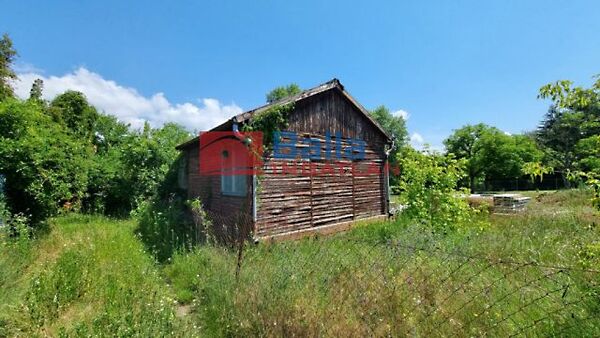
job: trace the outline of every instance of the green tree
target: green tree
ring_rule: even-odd
[[[370,116],[391,136],[395,137],[397,143],[400,146],[405,144],[408,138],[408,133],[406,127],[406,122],[402,116],[393,115],[387,107],[381,105],[370,112]]]
[[[51,119],[37,102],[8,99],[0,104],[0,174],[6,177],[6,186],[7,202],[12,213],[19,212],[31,217],[34,223],[56,214],[64,207],[77,210],[86,193],[91,147],[66,131],[64,127]]]
[[[297,84],[293,83],[286,86],[280,86],[275,88],[266,94],[266,101],[269,103],[273,103],[282,99],[298,94],[303,91]]]
[[[13,43],[8,34],[4,34],[0,42],[0,101],[6,100],[6,99],[14,96],[14,92],[10,82],[16,79],[17,77],[11,67],[17,54],[16,50],[13,47]]]
[[[389,161],[390,167],[396,167],[399,163],[398,159],[400,153],[398,150],[402,148],[406,145],[408,138],[408,133],[406,127],[406,122],[403,117],[394,115],[390,111],[387,107],[381,105],[370,112],[370,116],[385,130],[387,134],[395,138],[395,150],[390,153]],[[399,175],[394,173],[393,171],[390,171],[390,185],[393,187],[397,186],[399,182]]]
[[[467,125],[454,131],[452,135],[445,140],[444,144],[448,153],[452,153],[457,158],[466,160],[466,166],[468,185],[472,193],[475,189],[476,179],[482,174],[484,169],[481,165],[478,153],[480,150],[479,141],[484,134],[493,128],[482,123],[476,125]]]
[[[537,161],[541,159],[542,155],[535,142],[531,137],[524,135],[508,135],[496,128],[482,124],[465,126],[455,131],[449,138],[444,141],[448,153],[452,153],[458,158],[467,160],[468,185],[473,193],[476,182],[482,180],[488,181],[513,179],[524,175],[522,170],[524,163]]]
[[[478,145],[478,152],[476,155],[476,164],[481,170],[486,181],[514,179],[520,177],[525,173],[522,170],[524,163],[538,161],[542,158],[542,153],[537,147],[534,140],[522,135],[508,135],[496,129],[491,129],[483,134]]]
[[[94,125],[94,136],[92,143],[95,151],[89,173],[88,192],[84,201],[83,206],[85,211],[113,215],[126,215],[130,210],[130,195],[127,189],[128,182],[124,179],[122,174],[124,169],[123,161],[124,149],[135,140],[128,128],[129,126],[119,121],[115,116],[100,114]]]
[[[43,80],[39,79],[34,80],[32,87],[30,90],[30,95],[29,99],[35,101],[42,102],[43,86]]]
[[[596,144],[595,136],[600,135],[600,78],[596,76],[596,80],[590,88],[574,87],[571,81],[563,80],[541,86],[538,97],[552,100],[552,105],[537,132],[537,140],[544,148],[546,154],[545,163],[555,167],[561,172],[566,185],[569,181],[567,177],[568,173],[579,170],[587,171],[594,170],[597,154],[593,148]]]
[[[429,225],[444,230],[450,230],[471,222],[472,211],[466,201],[458,195],[457,184],[465,175],[464,166],[466,160],[457,160],[451,155],[443,155],[435,153],[423,153],[406,147],[402,152],[403,156],[400,160],[400,166],[402,173],[400,180],[400,201],[408,207],[403,212],[414,218],[425,222]]]
[[[68,91],[59,95],[51,101],[49,108],[50,113],[56,121],[66,126],[66,128],[76,135],[91,140],[95,123],[98,118],[98,113],[95,108],[88,103],[87,99],[83,93],[75,91]]]
[[[579,170],[586,172],[591,172],[600,175],[600,135],[596,135],[585,138],[578,141],[575,147],[574,154],[577,161],[576,164]]]
[[[177,186],[172,169],[180,154],[175,148],[179,144],[190,138],[190,134],[182,127],[173,123],[168,123],[159,129],[152,129],[147,123],[142,131],[134,132],[122,149],[122,170],[119,174],[123,183],[119,190],[119,194],[124,194],[129,197],[125,206],[129,208],[134,208],[142,201],[161,193],[165,180],[171,180],[173,186]]]

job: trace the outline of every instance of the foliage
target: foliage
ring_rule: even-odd
[[[592,205],[599,210],[600,210],[600,175],[599,175],[595,173],[580,173],[582,177],[586,177],[586,185],[591,188],[592,192],[593,192],[593,196],[591,199]]]
[[[130,139],[132,141],[124,145],[121,150],[122,158],[122,171],[119,176],[127,186],[121,186],[120,194],[127,193],[130,197],[127,202],[128,207],[133,209],[139,201],[151,198],[156,194],[165,197],[170,193],[169,189],[177,186],[177,174],[179,151],[174,148],[189,138],[189,133],[177,124],[167,123],[160,129],[152,129],[146,124],[142,132],[133,132]]]
[[[408,138],[408,133],[406,127],[406,122],[403,117],[394,115],[390,112],[388,108],[382,105],[370,112],[370,115],[390,136],[395,138],[394,143],[395,148],[390,152],[389,159],[389,164],[391,168],[397,167],[399,162],[398,159],[399,150],[406,145]],[[393,170],[390,173],[390,186],[395,187],[398,185],[399,177]]]
[[[43,80],[39,79],[35,79],[32,85],[32,87],[30,91],[30,95],[29,100],[39,101],[40,102],[42,101],[43,89]]]
[[[525,162],[537,161],[541,159],[541,152],[538,150],[534,141],[526,136],[518,135],[508,135],[498,130],[493,129],[483,134],[478,145],[478,153],[476,154],[475,161],[482,171],[486,180],[518,178],[523,175],[522,168]]]
[[[538,98],[551,99],[553,104],[550,108],[537,132],[537,140],[546,150],[545,162],[556,168],[565,175],[570,171],[580,170],[587,171],[599,170],[598,155],[598,137],[600,133],[600,78],[597,78],[591,88],[573,87],[573,82],[564,80],[544,85],[540,90]]]
[[[453,154],[460,159],[465,159],[468,176],[468,184],[473,193],[476,182],[480,180],[499,180],[517,178],[523,174],[522,170],[524,163],[539,161],[543,155],[536,145],[535,141],[526,135],[508,135],[496,128],[483,124],[467,125],[457,130],[444,141],[448,153]]]
[[[593,200],[592,198],[592,203],[596,208],[600,210],[600,178],[590,178],[587,182],[588,185],[593,189],[594,195]]]
[[[30,101],[21,101],[10,99],[0,103],[0,167],[0,171],[6,178],[6,191],[9,208],[14,213],[22,213],[31,217],[34,224],[49,216],[58,214],[63,208],[78,209],[85,194],[88,181],[89,158],[91,154],[91,148],[74,137],[44,113],[38,103]]]
[[[14,96],[14,92],[10,82],[17,78],[15,72],[10,68],[17,54],[16,50],[13,47],[13,43],[8,34],[4,34],[0,40],[0,102],[5,100]]]
[[[285,129],[288,125],[288,115],[295,108],[293,103],[283,105],[275,105],[263,111],[256,113],[251,119],[251,120],[242,126],[242,130],[247,132],[256,131],[261,131],[263,134],[263,143],[266,148],[270,148],[273,143],[274,133]]]
[[[273,103],[288,97],[293,96],[298,94],[303,91],[297,84],[291,83],[290,85],[277,87],[272,90],[266,94],[266,101],[269,103]]]
[[[455,157],[461,159],[466,159],[466,168],[468,176],[469,185],[472,191],[474,191],[475,182],[478,177],[483,173],[483,169],[479,163],[477,153],[479,149],[478,142],[485,132],[486,132],[492,128],[483,124],[478,124],[476,125],[467,125],[457,130],[455,130],[453,134],[444,141],[444,144],[448,153],[454,154]]]
[[[600,135],[594,135],[586,138],[580,139],[575,146],[574,152],[575,158],[578,160],[575,164],[579,170],[586,172],[593,172],[600,175]]]
[[[598,246],[599,233],[597,213],[589,208],[589,191],[570,190],[554,193],[537,194],[525,213],[507,217],[491,216],[492,225],[484,231],[471,227],[447,233],[437,232],[405,215],[391,222],[364,224],[346,233],[323,237],[248,247],[237,283],[235,277],[236,253],[223,247],[203,246],[177,251],[165,265],[158,265],[135,234],[136,224],[132,221],[117,221],[95,216],[71,215],[52,220],[49,234],[31,241],[21,254],[15,255],[15,242],[0,242],[0,336],[281,336],[425,335],[435,332],[458,336],[503,335],[517,333],[550,336],[597,336],[600,329],[597,313],[598,274],[577,272],[580,268],[592,269],[599,265]],[[566,266],[566,270],[552,269],[548,266]]]
[[[167,124],[158,130],[147,127],[142,131],[131,131],[128,126],[117,121],[114,117],[97,113],[81,93],[69,92],[56,98],[50,105],[48,114],[42,102],[35,100],[21,101],[13,98],[0,103],[0,173],[6,177],[6,191],[8,208],[14,213],[22,213],[31,217],[33,223],[38,223],[46,218],[67,211],[80,210],[124,216],[142,200],[152,198],[155,194],[168,195],[169,185],[176,186],[176,164],[179,153],[174,147],[188,138],[189,133],[176,124]]]
[[[405,144],[408,138],[408,133],[406,127],[406,122],[402,116],[393,115],[387,107],[381,105],[370,112],[370,116],[391,136],[395,137],[395,141],[397,144],[397,148],[398,148]]]
[[[573,171],[568,173],[569,180],[574,182],[583,183],[591,190],[593,195],[590,200],[592,206],[600,210],[600,175],[594,172]]]
[[[457,160],[450,156],[444,156],[434,153],[421,153],[411,149],[404,152],[400,164],[401,173],[400,184],[400,201],[407,206],[403,212],[409,216],[443,230],[451,230],[464,225],[471,220],[472,212],[468,204],[456,191],[458,181],[464,176],[464,160]]]
[[[56,121],[63,125],[76,136],[84,138],[89,141],[93,135],[93,128],[95,123],[98,118],[98,114],[95,108],[88,103],[87,99],[83,93],[75,91],[68,91],[59,95],[51,101],[49,108],[49,112]]]
[[[187,213],[189,205],[181,195],[173,193],[165,197],[154,196],[150,199],[141,201],[131,214],[138,224],[136,232],[148,251],[152,254],[157,261],[162,262],[166,262],[171,259],[174,253],[181,250],[184,251],[191,250],[192,247],[200,242],[201,237],[207,235],[203,231],[202,227],[195,226]],[[205,225],[209,227],[208,218],[204,218]]]
[[[215,236],[213,227],[213,223],[205,209],[204,204],[200,198],[196,198],[186,202],[191,211],[195,228],[200,230],[206,238],[206,244],[217,244],[217,240]]]
[[[5,180],[4,176],[0,174],[0,226],[4,225],[5,221],[8,217],[9,215],[8,208],[6,205],[6,200],[4,188],[5,186]]]
[[[555,170],[551,167],[548,167],[544,166],[539,162],[526,162],[525,164],[524,162],[522,169],[523,173],[530,176],[532,182],[534,182],[536,178],[543,180],[543,176],[546,174],[550,174]]]

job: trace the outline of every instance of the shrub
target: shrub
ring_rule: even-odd
[[[199,229],[193,226],[187,218],[186,211],[186,204],[183,198],[176,195],[172,195],[164,200],[157,198],[141,202],[138,207],[131,215],[138,220],[138,225],[137,232],[145,246],[155,257],[160,262],[164,262],[170,259],[175,252],[179,250],[190,249],[199,237]]]
[[[216,244],[216,237],[212,221],[205,209],[202,200],[199,198],[195,198],[195,199],[188,201],[187,204],[191,211],[195,229],[200,229],[200,230],[205,238],[206,242],[210,244]]]
[[[62,127],[45,114],[37,103],[28,101],[8,100],[0,104],[0,173],[6,177],[6,190],[8,206],[13,213],[22,213],[30,217],[35,224],[50,216],[58,214],[66,204],[72,209],[78,209],[81,199],[86,194],[87,176],[91,147],[79,142]]]
[[[452,229],[465,224],[472,219],[474,212],[469,206],[461,194],[467,194],[467,190],[457,191],[457,183],[465,176],[463,160],[457,160],[452,157],[428,152],[423,153],[410,149],[406,149],[400,162],[401,170],[401,177],[399,185],[400,195],[400,201],[407,206],[403,212],[412,217],[440,229]]]

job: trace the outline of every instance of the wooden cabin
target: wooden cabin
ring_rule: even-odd
[[[325,155],[297,156],[293,158],[277,156],[276,148],[263,153],[260,171],[239,175],[208,175],[199,170],[203,160],[199,136],[177,147],[184,154],[180,173],[180,186],[187,190],[188,198],[200,198],[217,232],[223,236],[235,236],[240,234],[251,237],[255,240],[294,238],[313,233],[331,233],[347,229],[358,220],[387,217],[389,211],[387,154],[392,146],[392,140],[380,126],[369,116],[368,111],[357,102],[336,78],[328,82],[294,96],[245,112],[210,130],[216,132],[243,130],[243,125],[275,105],[293,105],[293,109],[287,115],[288,128],[276,139],[284,142],[286,149],[297,148],[299,154],[316,145],[324,151]],[[293,145],[281,135],[296,134]],[[342,156],[331,156],[332,152]]]

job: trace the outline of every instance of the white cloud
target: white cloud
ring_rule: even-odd
[[[29,63],[19,62],[18,62],[13,66],[13,70],[17,73],[43,73],[43,70],[40,69]]]
[[[133,128],[139,128],[143,126],[144,121],[148,121],[154,128],[168,122],[174,122],[180,124],[190,130],[208,130],[231,117],[242,112],[241,108],[234,103],[227,105],[221,104],[217,99],[211,98],[199,99],[197,104],[187,102],[176,104],[169,102],[163,93],[157,93],[149,97],[145,97],[132,88],[122,86],[111,80],[105,79],[100,75],[81,67],[76,70],[61,76],[51,76],[47,77],[37,72],[25,72],[18,74],[19,79],[15,84],[15,90],[17,95],[22,98],[27,98],[33,81],[38,78],[44,80],[44,98],[49,100],[67,90],[76,90],[84,93],[91,104],[101,111],[114,115],[120,120],[126,123],[130,123]]]
[[[398,116],[403,118],[405,121],[409,119],[410,115],[407,111],[401,109],[396,111],[395,110],[392,114],[395,116]]]
[[[418,149],[422,148],[425,144],[425,143],[424,139],[422,135],[416,132],[413,132],[410,137],[410,142],[413,148]]]

